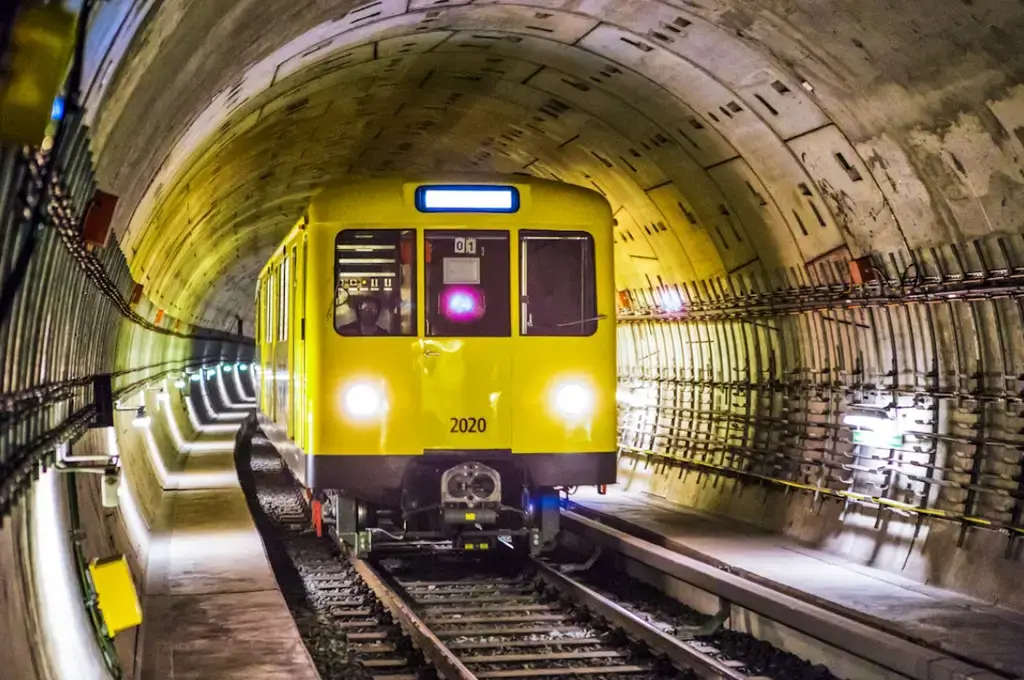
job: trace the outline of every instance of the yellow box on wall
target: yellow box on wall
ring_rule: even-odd
[[[126,557],[120,555],[113,557],[93,560],[89,565],[89,573],[98,597],[99,608],[109,635],[113,637],[120,631],[142,624],[142,611]]]
[[[6,143],[36,145],[42,142],[53,111],[54,101],[61,88],[68,71],[75,43],[77,16],[58,3],[45,5],[31,2],[16,14],[11,34],[11,53],[5,80],[0,78],[0,140]]]

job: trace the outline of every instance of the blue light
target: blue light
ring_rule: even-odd
[[[228,373],[232,372],[233,369],[231,365],[226,365],[223,367],[223,371]]]
[[[63,96],[58,96],[53,103],[51,111],[51,120],[55,121],[59,121],[63,118],[65,111],[65,104]]]
[[[191,382],[199,382],[201,378],[201,375],[197,373],[198,374],[192,374],[190,378]]]
[[[463,212],[512,213],[519,210],[519,191],[514,187],[469,185],[465,186],[420,186],[416,192],[416,208],[422,212]]]
[[[244,372],[248,371],[248,366],[245,364],[241,364],[237,367],[239,371]]]
[[[474,299],[469,295],[463,292],[458,292],[448,299],[448,308],[450,313],[457,315],[472,313],[476,307]]]

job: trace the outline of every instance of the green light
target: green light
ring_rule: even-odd
[[[873,432],[869,430],[854,430],[852,433],[852,439],[855,444],[861,444],[881,448],[898,448],[904,446],[904,436],[900,434],[895,434],[891,435]]]

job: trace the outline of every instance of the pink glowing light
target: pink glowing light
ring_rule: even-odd
[[[476,321],[484,315],[485,305],[481,294],[477,289],[468,287],[450,287],[442,294],[441,303],[445,317],[454,322],[463,323]]]

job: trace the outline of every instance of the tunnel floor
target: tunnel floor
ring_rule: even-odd
[[[143,634],[140,679],[289,677],[298,680],[316,680],[317,675],[281,593],[241,489],[235,467],[233,429],[237,429],[237,419],[233,426],[202,424],[198,437],[186,443],[171,483],[167,485],[151,549],[143,604],[146,623]]]

